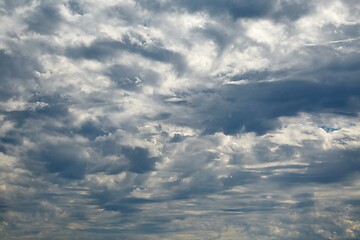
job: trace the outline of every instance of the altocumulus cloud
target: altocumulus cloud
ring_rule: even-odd
[[[197,1],[147,0],[113,0],[109,1],[75,0],[46,1],[42,0],[2,0],[0,7],[0,239],[318,239],[360,239],[360,123],[360,3],[354,0],[253,0]]]

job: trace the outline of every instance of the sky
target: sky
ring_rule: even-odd
[[[360,2],[356,0],[181,0],[0,0],[0,239],[228,239],[360,239]]]

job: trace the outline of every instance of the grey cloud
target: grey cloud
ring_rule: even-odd
[[[277,118],[283,116],[292,116],[302,112],[323,112],[345,114],[356,116],[359,102],[358,103],[360,86],[352,75],[351,80],[340,82],[333,82],[321,83],[309,81],[294,80],[263,83],[257,83],[245,85],[227,85],[219,87],[214,94],[208,94],[198,93],[190,100],[194,108],[198,109],[199,113],[206,113],[203,115],[195,113],[197,117],[203,120],[201,127],[206,126],[203,130],[207,133],[212,133],[217,131],[221,131],[227,134],[235,134],[240,131],[252,131],[259,134],[263,134],[277,126]],[[205,97],[209,100],[205,103],[200,100]]]
[[[137,218],[145,218],[142,215],[144,211],[149,205],[157,203],[163,201],[159,198],[144,198],[131,196],[131,192],[138,189],[142,189],[146,188],[146,181],[148,178],[148,174],[140,174],[129,172],[125,175],[125,181],[118,182],[115,189],[110,189],[106,187],[96,186],[98,187],[93,188],[87,197],[90,201],[101,209],[104,209],[108,211],[118,212],[121,213],[122,218],[116,221],[124,225],[130,224],[139,227],[143,222],[136,223]],[[140,232],[142,230],[139,228]]]
[[[7,144],[16,145],[21,143],[21,141],[17,135],[17,133],[16,132],[12,132],[10,131],[7,136],[1,138],[1,140],[3,144]]]
[[[170,142],[173,143],[175,143],[183,141],[185,138],[185,137],[179,134],[174,134],[174,135],[171,140]]]
[[[58,145],[50,144],[45,144],[38,150],[33,151],[28,153],[28,156],[36,161],[44,165],[48,173],[58,173],[62,177],[69,179],[83,179],[86,172],[86,158],[81,151],[81,146],[78,146],[70,144],[56,144]],[[42,174],[39,171],[38,174]],[[31,166],[28,167],[31,168]]]
[[[81,15],[85,14],[85,12],[82,6],[79,2],[75,1],[68,1],[67,6],[68,4],[69,9],[74,13]]]
[[[316,202],[313,200],[304,200],[299,202],[298,202],[295,207],[296,208],[300,209],[313,208],[315,206]]]
[[[244,1],[235,1],[232,0],[228,1],[224,1],[220,2],[216,1],[212,1],[210,4],[205,1],[183,1],[179,4],[191,11],[196,11],[203,10],[207,11],[211,14],[216,14],[229,13],[232,17],[236,18],[245,17],[262,17],[270,11],[273,6],[274,1],[250,1],[252,2]]]
[[[179,2],[175,1],[170,1],[166,2],[141,0],[139,3],[142,7],[155,11],[174,10],[181,8],[185,9],[190,12],[206,12],[212,16],[223,16],[230,15],[233,19],[246,18],[269,18],[289,20],[294,21],[309,13],[313,7],[309,1],[289,1],[285,0],[279,1],[261,1],[263,0],[255,1],[236,0],[216,1],[183,1]]]
[[[318,154],[318,156],[306,156],[311,160],[309,165],[304,173],[286,173],[275,176],[272,178],[281,184],[286,185],[299,184],[320,183],[322,184],[343,183],[352,179],[360,170],[359,158],[360,156],[359,152],[357,151],[331,151]]]
[[[278,2],[279,6],[277,11],[274,11],[273,16],[276,19],[283,19],[287,20],[295,21],[304,16],[310,13],[314,9],[314,5],[309,1],[293,1],[283,0]]]
[[[280,71],[273,71],[263,70],[261,71],[248,71],[242,74],[239,74],[231,77],[230,80],[230,81],[234,83],[244,81],[249,81],[253,82],[260,81],[276,79],[282,79],[287,77],[288,72],[284,70]]]
[[[104,159],[100,162],[92,166],[90,171],[95,172],[105,172],[110,175],[118,174],[122,172],[130,172],[140,174],[144,174],[150,172],[155,171],[155,167],[157,162],[161,162],[161,158],[157,156],[151,156],[148,149],[142,147],[134,146],[126,146],[117,144],[114,140],[107,140],[103,141],[99,141],[92,144],[95,151],[103,158],[111,156],[115,156],[117,161],[108,161]]]
[[[211,40],[215,43],[216,43],[218,58],[222,55],[224,50],[230,45],[233,40],[232,34],[234,33],[232,32],[237,30],[233,29],[223,28],[222,25],[218,24],[219,23],[215,24],[206,23],[205,26],[200,27],[196,27],[192,29],[192,33],[196,36],[199,37],[199,41],[210,40]]]
[[[17,7],[29,5],[31,2],[31,0],[22,0],[16,1],[8,0],[4,0],[4,2],[3,3],[6,10],[11,12],[15,10]]]
[[[58,122],[69,123],[71,118],[68,109],[68,103],[66,99],[59,96],[37,96],[33,94],[32,98],[30,99],[32,103],[41,102],[48,105],[41,107],[33,109],[29,108],[23,110],[16,110],[12,111],[7,114],[7,118],[15,123],[19,128],[27,124],[31,125],[33,121],[39,120],[44,122],[48,128],[47,130],[56,130],[56,127],[53,128],[51,127],[53,122],[47,122],[51,119]]]
[[[164,112],[160,113],[152,117],[148,117],[148,119],[153,120],[159,121],[163,120],[168,119],[171,117],[171,113],[167,112]]]
[[[153,86],[156,85],[157,80],[158,82],[159,77],[156,72],[150,71],[151,70],[147,71],[146,70],[142,71],[140,66],[129,67],[121,65],[115,65],[109,68],[107,75],[115,82],[115,83],[118,87],[123,89],[126,90],[137,90],[135,89],[144,85],[149,85]]]
[[[115,19],[119,19],[124,22],[125,22],[130,25],[133,25],[138,24],[144,26],[148,25],[146,24],[151,21],[151,16],[145,15],[140,12],[141,11],[135,11],[139,9],[131,5],[125,6],[124,5],[124,4],[119,3],[106,10],[106,15],[110,18]]]
[[[0,176],[0,235],[8,239],[60,239],[65,238],[88,239],[222,239],[359,239],[359,200],[357,196],[359,177],[358,125],[360,101],[358,39],[357,2],[352,0],[311,2],[306,0],[256,1],[231,0],[227,1],[104,1],[100,4],[95,1],[70,0],[50,3],[45,1],[5,1],[0,3],[3,23],[0,29]],[[248,24],[265,23],[279,27],[283,34],[272,34],[273,47],[260,43],[248,31]],[[211,43],[213,57],[205,64],[209,52],[192,52],[204,43]],[[253,34],[262,34],[261,28]]]
[[[115,49],[119,48],[119,43],[114,41],[99,41],[93,43],[88,47],[84,46],[78,47],[73,47],[66,50],[65,55],[66,55],[71,58],[77,59],[82,58],[100,60],[113,55]]]
[[[173,199],[188,199],[198,195],[202,196],[201,195],[214,193],[222,189],[222,182],[217,179],[215,175],[207,171],[203,171],[201,170],[196,172],[191,175],[190,180],[187,184],[183,184],[179,183],[174,189],[175,190],[172,196],[170,197]]]
[[[255,183],[259,181],[260,179],[260,177],[258,173],[247,171],[239,170],[241,171],[235,171],[228,177],[221,178],[221,180],[223,183],[225,187],[230,189],[235,186],[241,186],[246,184]]]
[[[128,167],[128,171],[138,173],[143,173],[154,170],[155,168],[155,163],[161,159],[158,158],[149,156],[149,154],[148,150],[143,148],[137,147],[133,148],[129,147],[124,147],[121,151],[122,154],[127,158],[129,162]]]
[[[37,32],[37,33],[46,35],[54,33],[60,25],[63,20],[61,15],[56,7],[56,6],[42,4],[32,13],[33,14],[24,21],[28,24],[28,29],[31,31]]]
[[[139,209],[135,206],[137,205],[135,202],[131,201],[133,199],[126,199],[126,196],[122,196],[117,193],[112,192],[108,191],[101,191],[93,193],[92,198],[96,199],[95,202],[98,205],[102,208],[112,211],[118,211],[124,214],[130,214],[139,211]]]
[[[85,121],[78,130],[78,134],[88,137],[91,140],[95,140],[96,137],[104,135],[109,132],[103,128],[99,123],[92,121]]]
[[[342,77],[341,74],[343,74],[345,79],[344,80],[355,78],[358,73],[359,73],[360,69],[359,70],[360,62],[360,57],[355,55],[351,55],[346,58],[335,58],[328,64],[319,70],[321,70],[326,71],[337,75],[334,77]]]
[[[17,131],[13,130],[11,130],[4,134],[4,136],[0,137],[0,152],[2,152],[6,154],[11,154],[15,151],[14,150],[13,148],[15,148],[20,145],[23,144],[23,135]]]
[[[12,96],[16,96],[20,95],[19,88],[24,85],[29,85],[31,89],[31,84],[33,84],[34,75],[34,71],[40,69],[38,63],[32,59],[26,56],[16,53],[7,53],[4,49],[0,49],[0,70],[1,74],[0,78],[0,82],[2,86],[1,90],[1,100],[6,100]]]
[[[232,17],[236,19],[242,17],[262,17],[266,15],[273,7],[274,1],[253,1],[249,2],[245,1],[230,0],[218,2],[219,1],[209,1],[211,2],[203,1],[184,1],[180,2],[172,1],[164,4],[157,1],[156,2],[143,0],[145,1],[140,1],[140,4],[145,7],[155,10],[160,10],[166,8],[172,9],[173,8],[183,8],[191,12],[201,11],[205,11],[212,15],[224,15],[228,14]]]
[[[181,54],[176,52],[171,51],[160,45],[147,45],[146,40],[139,36],[131,36],[138,39],[140,43],[132,43],[129,36],[124,36],[121,41],[107,40],[96,40],[88,46],[72,47],[65,50],[65,55],[71,58],[77,59],[82,58],[98,60],[101,60],[114,57],[116,53],[117,54],[121,54],[121,52],[128,52],[136,54],[139,54],[145,58],[156,61],[172,64],[177,71],[181,74],[186,68],[186,64]]]

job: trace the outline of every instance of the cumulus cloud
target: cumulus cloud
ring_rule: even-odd
[[[33,0],[5,1],[0,2],[0,133],[0,235],[6,238],[57,239],[69,238],[84,239],[312,239],[358,239],[360,235],[358,208],[359,204],[360,90],[359,26],[360,4],[352,0],[311,1],[305,0],[250,1],[238,0],[215,1],[129,0],[96,1],[88,0],[69,0],[53,1]]]

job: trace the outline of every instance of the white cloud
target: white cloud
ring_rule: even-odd
[[[310,239],[315,238],[356,239],[360,234],[357,207],[359,199],[359,147],[360,142],[358,64],[358,4],[350,1],[270,1],[266,3],[238,1],[206,2],[176,1],[117,1],[67,0],[55,2],[37,1],[6,1],[0,3],[0,198],[0,234],[10,239],[28,236],[34,239],[56,238],[59,233],[54,229],[62,229],[61,237],[85,239],[126,238],[181,239],[185,238],[244,239]]]

